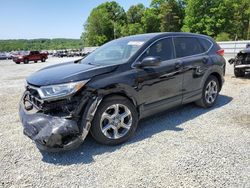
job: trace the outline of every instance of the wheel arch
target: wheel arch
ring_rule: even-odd
[[[138,107],[137,102],[133,97],[128,95],[127,93],[121,92],[114,92],[106,94],[105,94],[102,99],[104,100],[105,99],[111,97],[117,97],[115,96],[119,97],[123,97],[129,100],[134,106],[138,113],[139,115],[139,111],[140,112]]]
[[[223,82],[222,76],[217,72],[213,72],[208,76],[212,76],[211,75],[216,77],[219,83],[219,92],[222,88]]]

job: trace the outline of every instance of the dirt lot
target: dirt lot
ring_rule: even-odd
[[[141,121],[137,133],[130,142],[116,147],[111,147],[100,145],[94,142],[92,138],[88,137],[85,143],[78,149],[70,152],[49,154],[50,153],[40,153],[29,139],[22,134],[22,128],[18,116],[18,103],[24,88],[24,78],[34,71],[57,62],[67,61],[67,59],[55,59],[51,58],[48,62],[24,65],[17,65],[10,61],[0,61],[0,171],[0,187],[130,187],[250,187],[250,76],[244,79],[236,79],[232,73],[232,67],[227,65],[226,81],[216,106],[211,109],[201,109],[192,104],[175,109]]]

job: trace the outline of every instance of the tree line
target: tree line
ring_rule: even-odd
[[[136,34],[156,32],[177,32],[181,31],[197,33],[209,35],[219,41],[233,40],[237,37],[237,40],[245,40],[250,38],[249,34],[250,30],[249,21],[250,23],[250,0],[152,0],[150,5],[147,9],[143,4],[132,5],[127,12],[115,1],[110,2],[106,2],[93,9],[84,25],[84,31],[81,37],[85,46],[98,46],[116,38]]]
[[[79,39],[38,39],[28,40],[21,39],[17,40],[0,40],[0,52],[2,52],[6,51],[6,52],[10,51],[29,50],[51,50],[70,49],[79,49],[83,48],[83,41]]]
[[[204,34],[208,35],[214,38],[218,41],[236,40],[243,40],[250,39],[250,0],[152,0],[150,6],[146,7],[142,4],[133,5],[126,12],[116,1],[106,2],[98,6],[92,10],[84,26],[84,31],[81,36],[81,39],[45,39],[23,40],[0,40],[0,51],[25,50],[47,50],[70,49],[77,49],[82,48],[85,46],[99,46],[111,40],[125,36],[144,33],[161,32],[178,32],[180,31]]]

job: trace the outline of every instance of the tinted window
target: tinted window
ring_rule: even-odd
[[[140,60],[141,62],[144,58],[149,56],[160,57],[162,61],[164,61],[169,60],[174,58],[174,53],[172,39],[170,38],[166,38],[168,39],[163,39],[155,43],[149,48],[147,50],[140,58]]]
[[[177,37],[175,38],[174,39],[175,48],[176,52],[176,56],[177,58],[189,56],[203,53],[204,51],[197,38],[191,37]]]
[[[201,38],[199,38],[199,40],[204,50],[204,52],[207,52],[208,51],[212,44],[211,42],[205,39]]]
[[[39,51],[31,51],[30,54],[31,55],[39,54]]]
[[[81,60],[81,63],[91,64],[98,65],[103,65],[120,64],[125,63],[143,46],[145,42],[146,42],[151,38],[138,36],[134,36],[132,37],[128,37],[117,39],[105,44]]]

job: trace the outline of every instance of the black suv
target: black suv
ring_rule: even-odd
[[[138,124],[138,120],[145,117],[178,105],[195,102],[200,106],[207,108],[212,107],[215,103],[224,81],[225,67],[224,51],[216,43],[212,38],[202,35],[187,33],[154,33],[125,37],[107,43],[83,59],[77,61],[50,66],[39,71],[27,78],[26,90],[20,102],[20,116],[24,129],[24,134],[33,139],[39,149],[53,151],[72,149],[82,143],[90,131],[95,140],[103,144],[113,145],[120,144],[128,140],[134,133]]]
[[[248,73],[250,72],[250,44],[247,44],[246,47],[246,49],[241,50],[237,55],[236,57],[229,60],[229,63],[234,65],[234,71],[235,77],[243,77]]]

